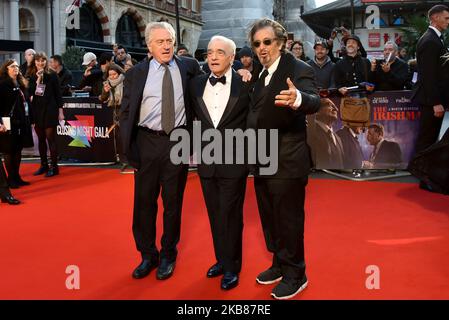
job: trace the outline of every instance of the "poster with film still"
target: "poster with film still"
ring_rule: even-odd
[[[414,153],[414,147],[418,132],[420,115],[419,106],[411,101],[412,91],[392,91],[388,92],[376,92],[367,96],[370,104],[370,125],[366,127],[353,127],[349,130],[343,126],[340,113],[340,97],[330,97],[335,106],[335,110],[325,108],[308,120],[308,139],[315,167],[319,169],[406,169]],[[317,135],[313,131],[319,131],[327,121],[333,132],[318,139],[309,138]],[[351,134],[344,135],[345,131]]]

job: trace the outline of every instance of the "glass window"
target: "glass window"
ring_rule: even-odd
[[[90,6],[84,3],[80,9],[80,29],[66,29],[66,34],[67,38],[86,40],[90,41],[103,42],[103,35],[101,23],[96,14]]]
[[[138,29],[138,25],[130,14],[124,14],[119,20],[117,25],[116,34],[116,42],[121,44],[126,47],[130,47],[139,48],[143,47],[143,40]]]

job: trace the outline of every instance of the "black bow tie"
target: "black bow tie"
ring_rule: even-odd
[[[227,77],[223,76],[219,78],[217,78],[213,76],[209,78],[209,80],[212,86],[214,86],[218,83],[216,82],[221,82],[223,84],[227,83],[226,82],[226,78]]]

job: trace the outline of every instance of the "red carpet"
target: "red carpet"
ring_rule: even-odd
[[[23,165],[23,177],[32,182],[31,186],[18,189],[13,194],[25,203],[16,207],[0,204],[0,299],[270,299],[271,286],[260,286],[255,283],[255,276],[270,264],[270,257],[265,249],[255,199],[252,179],[249,180],[245,205],[244,254],[240,285],[227,293],[219,289],[220,278],[206,279],[205,272],[214,261],[211,235],[198,179],[195,173],[189,176],[184,205],[182,233],[175,275],[167,281],[156,281],[154,272],[142,280],[131,279],[131,271],[141,261],[131,234],[133,175],[119,175],[118,170],[71,167],[61,167],[61,175],[50,179],[30,176],[36,165]],[[309,286],[297,299],[449,299],[449,197],[420,191],[415,184],[374,182],[361,183],[344,181],[314,179],[309,182],[306,215],[306,257]],[[68,265],[77,265],[80,269],[80,290],[66,290],[65,283],[67,275],[65,271]],[[368,275],[365,271],[370,264],[380,267],[380,290],[369,290],[364,286]]]

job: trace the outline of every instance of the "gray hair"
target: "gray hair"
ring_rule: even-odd
[[[231,54],[235,55],[236,53],[236,45],[234,41],[226,37],[218,35],[214,35],[210,40],[208,45],[214,41],[217,40],[224,42],[229,48],[231,50]]]
[[[278,22],[268,18],[263,18],[254,22],[249,32],[248,39],[253,48],[253,39],[256,32],[262,29],[269,27],[273,29],[275,37],[279,44],[283,44],[282,45],[281,51],[284,52],[286,48],[287,36],[288,36],[287,32],[283,26]]]
[[[391,41],[387,41],[384,46],[384,48],[388,45],[392,45],[396,53],[397,52],[399,51],[399,47],[398,46],[395,42],[390,40]]]
[[[167,30],[171,34],[173,41],[174,44],[176,40],[176,33],[173,27],[169,23],[165,22],[152,22],[147,24],[145,31],[145,40],[147,44],[151,42],[151,35],[153,30],[158,29],[163,29]]]

